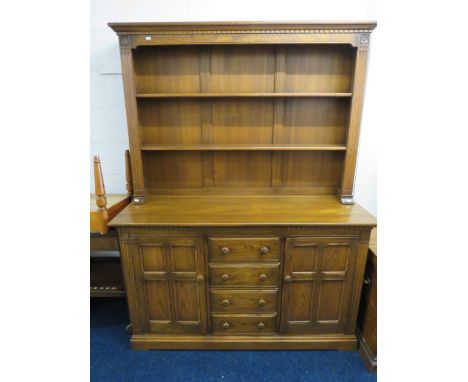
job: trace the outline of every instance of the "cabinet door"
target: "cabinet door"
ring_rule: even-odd
[[[357,239],[343,238],[322,238],[307,237],[303,238],[286,238],[283,288],[281,333],[306,334],[329,333],[343,333],[346,327],[350,301],[353,275],[357,250]]]
[[[138,254],[135,258],[136,283],[146,305],[142,308],[146,330],[152,333],[206,333],[206,304],[205,269],[203,243],[202,238],[134,238],[134,245]]]

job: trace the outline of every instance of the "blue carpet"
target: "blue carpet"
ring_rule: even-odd
[[[357,351],[155,351],[130,351],[129,346],[129,336],[124,330],[129,321],[125,300],[121,299],[97,299],[91,302],[91,382],[115,382],[176,381],[180,382],[201,381],[205,382],[218,381],[223,382],[298,381],[335,382],[344,381],[348,382],[359,381],[369,382],[376,381],[376,375],[368,373]]]

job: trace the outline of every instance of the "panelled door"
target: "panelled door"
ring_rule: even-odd
[[[300,334],[331,333],[344,333],[347,322],[358,241],[352,238],[300,237],[286,239],[283,287],[281,333]]]
[[[139,237],[133,239],[133,248],[138,251],[134,262],[137,288],[142,295],[140,300],[145,302],[142,312],[145,330],[152,333],[193,333],[202,334],[206,333],[206,308],[205,269],[203,245],[203,238],[186,237],[154,238]]]

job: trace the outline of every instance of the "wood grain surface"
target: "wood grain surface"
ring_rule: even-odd
[[[367,226],[371,227],[376,225],[376,219],[359,205],[342,205],[334,196],[271,196],[231,195],[221,196],[217,195],[203,196],[165,196],[149,197],[145,205],[129,205],[116,217],[108,225],[113,226],[211,226],[278,225],[332,225]]]

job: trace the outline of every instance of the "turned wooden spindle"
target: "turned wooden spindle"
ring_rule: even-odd
[[[131,161],[130,154],[129,150],[125,150],[125,160],[126,180],[126,184],[127,194],[129,195],[133,195],[133,181],[131,167]]]
[[[107,201],[105,189],[99,156],[94,156],[94,175],[95,185],[96,205],[98,206],[99,222],[99,232],[102,234],[108,233],[108,229],[107,225],[108,219]]]

